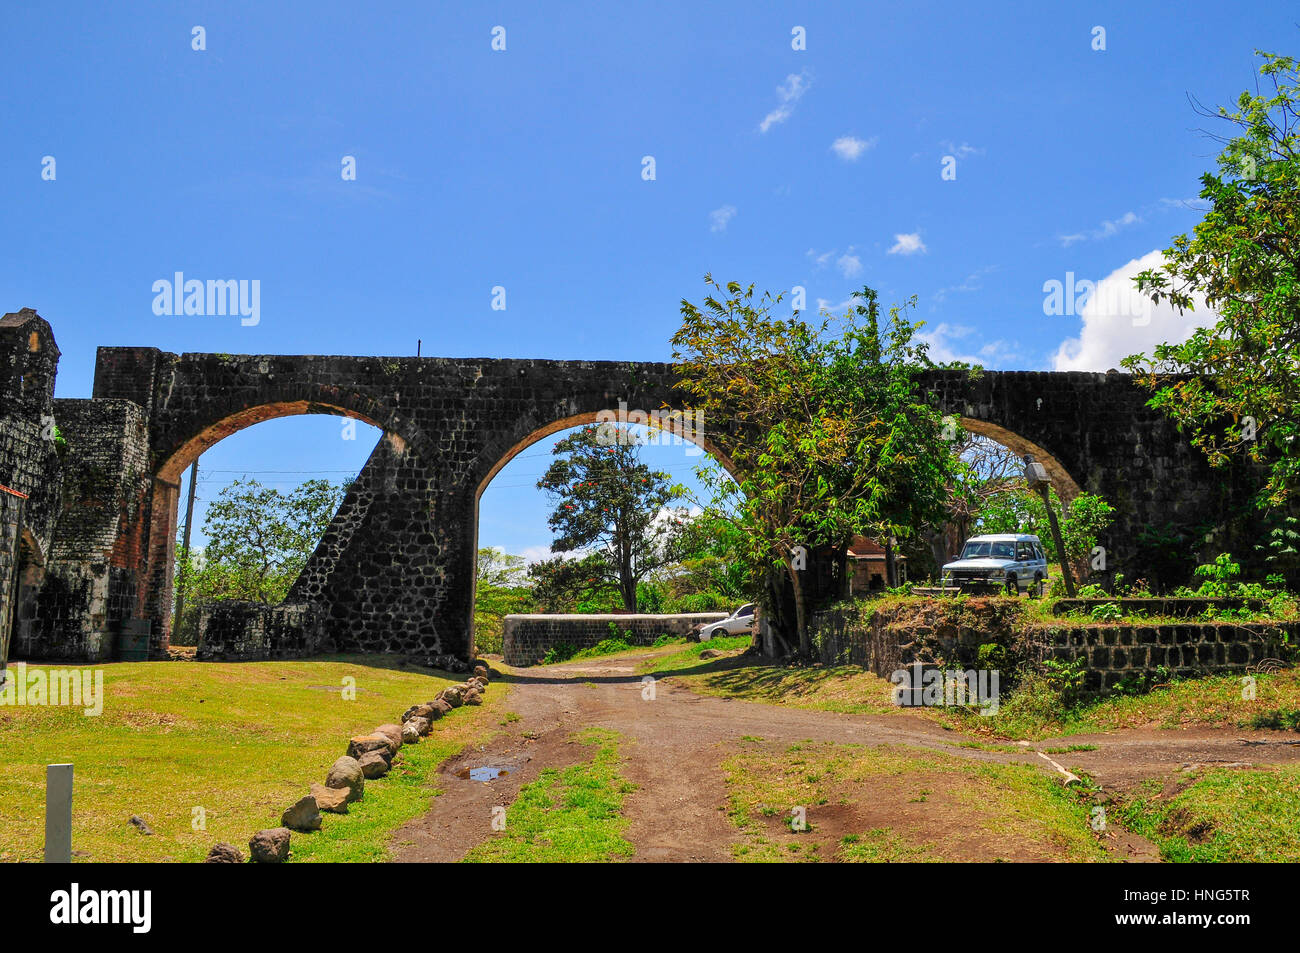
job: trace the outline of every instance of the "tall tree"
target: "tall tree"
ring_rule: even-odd
[[[1211,204],[1190,240],[1186,234],[1176,237],[1161,267],[1139,273],[1136,286],[1156,302],[1167,300],[1180,310],[1193,310],[1197,294],[1218,314],[1215,324],[1195,331],[1185,343],[1159,345],[1152,356],[1132,355],[1122,363],[1155,393],[1150,402],[1189,429],[1214,466],[1224,466],[1234,454],[1269,464],[1270,476],[1261,504],[1280,504],[1295,491],[1300,474],[1300,80],[1294,58],[1260,52],[1264,92],[1242,92],[1236,108],[1202,112],[1226,121],[1237,133],[1224,141],[1216,171],[1203,174],[1200,196]]]
[[[854,535],[903,530],[944,499],[943,463],[950,458],[937,411],[920,396],[913,369],[929,364],[924,343],[913,340],[917,328],[899,308],[892,309],[886,335],[881,336],[875,292],[865,288],[856,307],[842,319],[826,315],[815,324],[771,314],[781,299],[732,282],[723,287],[706,276],[712,290],[699,306],[682,301],[683,324],[672,339],[680,386],[706,420],[730,422],[727,433],[717,435],[738,471],[737,482],[715,478],[713,507],[740,529],[733,536],[737,554],[753,571],[756,589],[771,570],[783,571],[793,590],[796,634],[801,655],[809,656],[808,597],[802,571],[809,553],[822,546],[843,547]],[[754,595],[770,611],[775,599],[765,586]]]
[[[297,578],[341,504],[348,485],[322,480],[308,480],[288,493],[260,484],[257,480],[235,481],[223,488],[209,506],[204,521],[204,535],[208,538],[200,559],[193,559],[181,571],[191,574],[190,591],[195,597],[207,599],[240,599],[270,603],[282,601]]]
[[[592,550],[577,575],[589,589],[615,588],[626,610],[637,611],[637,584],[671,561],[676,521],[665,516],[665,510],[677,494],[668,474],[653,470],[639,460],[643,438],[630,428],[603,424],[583,427],[559,441],[553,451],[555,458],[537,485],[553,500],[554,509],[547,522],[555,535],[551,549],[558,554]],[[564,566],[554,566],[555,571],[566,578],[574,575]]]

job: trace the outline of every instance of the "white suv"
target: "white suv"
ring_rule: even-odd
[[[965,544],[959,558],[943,565],[943,585],[965,588],[1002,587],[1009,593],[1018,595],[1024,589],[1040,595],[1048,578],[1048,571],[1045,553],[1038,536],[1025,534],[991,534],[972,537]]]

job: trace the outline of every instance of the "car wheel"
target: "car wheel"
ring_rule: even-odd
[[[1005,588],[1008,595],[1019,597],[1019,588],[1017,578],[1013,573],[1007,576]]]
[[[1035,575],[1033,588],[1031,591],[1035,597],[1039,598],[1043,597],[1045,586],[1043,577],[1041,573],[1036,573]]]

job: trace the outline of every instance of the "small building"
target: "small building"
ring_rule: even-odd
[[[886,586],[887,574],[885,549],[878,541],[863,536],[855,536],[850,543],[847,552],[847,561],[850,568],[850,594],[854,595],[883,590]],[[899,585],[906,581],[906,557],[896,551],[894,555]]]

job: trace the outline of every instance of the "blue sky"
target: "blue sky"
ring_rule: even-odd
[[[383,354],[461,356],[666,360],[681,297],[699,298],[705,272],[838,305],[865,282],[891,302],[915,294],[937,356],[978,358],[989,367],[1106,369],[1125,354],[1190,331],[1191,319],[1165,313],[1139,328],[1100,309],[1045,315],[1044,282],[1075,277],[1115,283],[1197,221],[1197,179],[1217,150],[1186,98],[1223,104],[1254,83],[1256,47],[1295,52],[1295,4],[1260,1],[1229,12],[1213,3],[962,4],[619,4],[367,5],[318,2],[10,5],[0,14],[3,151],[0,155],[0,310],[32,306],[51,322],[63,354],[57,394],[89,397],[96,345],[152,345],[175,351]],[[374,438],[341,441],[339,421],[298,418],[257,425],[205,454],[215,492],[222,470],[285,480],[356,471]],[[545,441],[505,468],[484,497],[480,541],[520,551],[546,545],[545,502],[530,485],[545,467]],[[260,280],[260,321],[154,314],[152,283],[179,270],[191,277]],[[648,459],[684,476],[695,461],[668,447]],[[356,180],[341,179],[343,156],[356,157]],[[491,309],[493,286],[506,288],[506,310]],[[206,50],[191,49],[194,26],[205,28]],[[505,27],[506,50],[491,50],[496,25]],[[795,26],[806,29],[806,50],[791,49]],[[955,159],[956,178],[941,178],[945,155]],[[643,156],[654,156],[655,179],[643,179]],[[54,157],[55,179],[42,178],[45,156]],[[1093,50],[1096,26],[1105,29],[1105,50]]]

